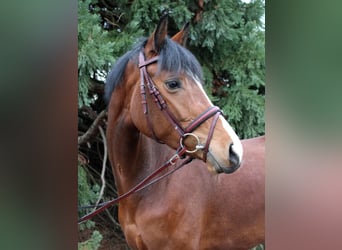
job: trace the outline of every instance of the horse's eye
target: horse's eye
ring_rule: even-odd
[[[181,85],[180,81],[176,80],[171,80],[166,82],[165,83],[166,87],[170,90],[175,90],[181,87]]]

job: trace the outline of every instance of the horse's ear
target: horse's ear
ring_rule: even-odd
[[[189,32],[189,28],[190,26],[188,21],[179,32],[172,37],[172,40],[176,42],[185,47],[186,45],[187,40]]]
[[[164,43],[165,39],[167,35],[168,25],[168,14],[164,14],[161,18],[158,25],[156,29],[152,35],[152,42],[153,50],[158,53],[161,49]]]

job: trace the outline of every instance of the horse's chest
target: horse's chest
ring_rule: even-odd
[[[131,248],[136,249],[197,249],[195,245],[198,241],[196,238],[198,234],[196,231],[196,225],[189,222],[191,216],[181,213],[182,209],[177,208],[171,209],[163,209],[160,207],[153,207],[148,210],[142,211],[136,210],[134,218],[131,216],[121,216],[121,222],[126,239]]]

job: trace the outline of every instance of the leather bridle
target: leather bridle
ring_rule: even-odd
[[[153,172],[127,192],[112,200],[93,206],[94,205],[80,207],[79,209],[92,208],[96,208],[95,210],[87,214],[78,220],[78,224],[91,218],[105,209],[117,203],[131,195],[151,185],[176,171],[191,162],[194,158],[190,156],[177,166],[176,165],[177,161],[185,157],[187,153],[190,154],[197,152],[199,150],[203,150],[203,161],[206,162],[210,144],[217,121],[222,112],[217,106],[212,106],[210,107],[197,117],[185,128],[183,128],[175,117],[168,108],[167,104],[154,83],[150,75],[147,71],[147,66],[157,62],[160,57],[156,56],[146,61],[142,50],[139,55],[140,81],[140,90],[142,101],[143,111],[146,117],[148,126],[151,131],[153,136],[156,141],[161,142],[157,137],[153,129],[152,124],[148,115],[148,105],[146,97],[146,92],[145,88],[147,87],[149,93],[158,107],[169,121],[180,136],[179,142],[179,146],[174,155],[160,167]],[[196,129],[211,117],[213,118],[205,144],[201,144],[199,137],[192,132]],[[183,141],[188,137],[193,137],[197,144],[194,148],[187,148]],[[168,172],[158,177],[157,176],[169,167],[175,167]]]
[[[218,119],[222,112],[217,106],[212,106],[210,107],[197,117],[185,128],[183,128],[176,118],[170,111],[168,107],[166,102],[160,93],[158,89],[154,83],[151,76],[147,71],[147,66],[157,62],[160,57],[156,56],[146,61],[142,50],[139,54],[140,82],[140,92],[142,100],[143,109],[147,122],[149,128],[153,136],[156,141],[161,142],[157,137],[153,129],[152,124],[148,115],[148,105],[146,97],[146,86],[149,93],[153,99],[157,106],[163,113],[173,127],[178,133],[180,137],[179,142],[181,148],[186,148],[186,147],[183,142],[187,137],[192,137],[196,140],[197,144],[193,149],[186,149],[186,153],[194,153],[199,150],[203,150],[203,161],[206,162],[210,142],[212,138],[215,127]],[[192,132],[198,128],[202,124],[206,121],[213,116],[214,117],[209,130],[206,143],[201,145],[199,137]]]

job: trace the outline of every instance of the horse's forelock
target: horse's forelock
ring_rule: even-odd
[[[168,38],[167,38],[163,47],[160,52],[158,64],[158,71],[167,71],[176,73],[176,74],[189,72],[196,77],[201,80],[203,79],[201,67],[199,63],[192,53],[182,46]]]
[[[159,55],[158,66],[158,72],[165,71],[172,72],[176,74],[185,73],[189,75],[193,75],[197,79],[201,80],[203,79],[201,67],[199,63],[192,53],[177,43],[168,38],[167,37]],[[134,60],[134,62],[138,64],[137,58],[139,53],[142,49],[146,43],[147,39],[143,39],[133,47],[133,49],[127,52],[121,57],[118,59],[107,76],[105,87],[105,100],[108,104],[112,93],[116,87],[122,82],[122,78],[129,60]]]

